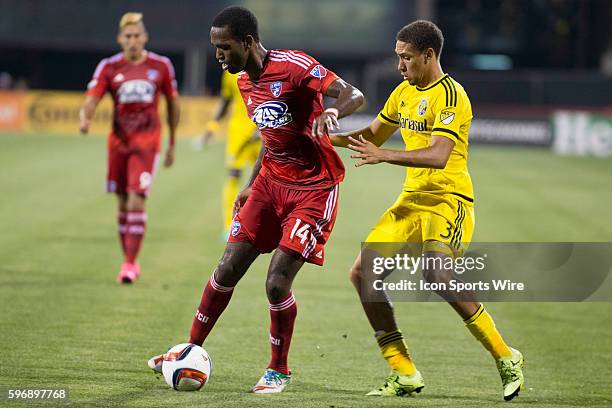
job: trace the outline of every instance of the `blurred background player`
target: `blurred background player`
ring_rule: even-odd
[[[257,126],[252,122],[248,115],[237,85],[237,74],[232,74],[223,70],[221,84],[221,97],[217,110],[213,119],[207,123],[206,129],[202,137],[196,140],[196,148],[203,148],[207,145],[211,138],[220,128],[219,122],[231,112],[227,126],[227,134],[225,160],[228,173],[223,189],[222,198],[223,220],[223,239],[227,240],[233,217],[233,205],[241,186],[240,182],[244,168],[255,164],[261,147]]]
[[[324,246],[332,231],[337,211],[338,185],[344,178],[344,165],[330,142],[327,132],[338,125],[337,118],[353,113],[364,101],[361,92],[321,65],[312,57],[300,51],[284,50],[266,50],[259,41],[258,26],[255,16],[244,7],[226,7],[214,18],[211,30],[211,42],[216,50],[216,58],[224,70],[239,74],[238,85],[249,115],[260,129],[263,145],[248,186],[238,194],[235,205],[237,213],[232,224],[231,233],[222,258],[208,281],[192,324],[189,342],[202,345],[230,300],[235,286],[260,254],[274,251],[266,279],[266,292],[269,303],[271,359],[263,375],[251,390],[255,393],[279,393],[292,380],[287,360],[298,306],[291,290],[294,278],[305,262],[321,266],[324,261]],[[149,359],[149,366],[159,373],[163,363],[162,355]],[[332,108],[324,109],[323,94],[336,99]]]
[[[116,194],[118,199],[118,224],[120,240],[124,258],[117,280],[124,283],[131,283],[140,275],[140,267],[136,260],[144,237],[147,219],[145,204],[159,161],[161,130],[158,105],[160,91],[166,97],[168,114],[169,142],[164,164],[167,168],[173,164],[175,136],[180,114],[174,68],[169,59],[144,49],[148,36],[140,13],[125,13],[120,20],[117,40],[123,51],[103,60],[99,63],[89,84],[85,101],[80,111],[80,132],[87,133],[99,102],[107,91],[112,95],[114,106],[112,128],[108,138],[108,162],[107,191]]]
[[[384,162],[407,167],[404,189],[393,206],[383,214],[366,239],[366,243],[400,242],[418,244],[422,252],[412,255],[443,259],[459,257],[471,241],[474,228],[473,187],[467,167],[468,149],[468,133],[472,118],[471,104],[463,87],[442,70],[439,60],[444,40],[441,30],[432,22],[420,20],[403,27],[398,33],[395,51],[399,60],[398,69],[404,79],[391,94],[382,110],[368,127],[344,134],[332,135],[332,144],[347,147],[357,152],[350,157],[358,159],[357,166]],[[383,355],[393,371],[381,387],[367,394],[374,396],[403,396],[419,392],[424,386],[423,378],[413,363],[402,333],[398,328],[391,303],[387,296],[379,297],[372,285],[373,274],[362,268],[361,253],[355,261],[349,277],[360,295],[361,301]],[[502,380],[504,400],[510,400],[517,396],[524,384],[522,354],[505,343],[490,315],[472,292],[459,296],[454,291],[438,292],[463,319],[467,328],[483,345],[495,359]],[[430,282],[448,282],[456,277],[451,269],[437,268],[433,262],[422,270],[424,277]],[[399,128],[405,145],[405,151],[378,149]]]

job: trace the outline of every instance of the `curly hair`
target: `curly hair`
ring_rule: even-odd
[[[428,48],[432,48],[437,56],[439,57],[443,48],[444,38],[442,32],[433,22],[425,20],[417,20],[403,27],[396,35],[396,40],[412,44],[414,48],[423,53]]]
[[[259,41],[258,24],[256,17],[251,11],[243,7],[237,6],[230,6],[225,8],[214,17],[212,24],[213,27],[228,27],[232,37],[240,41],[245,40],[248,35],[250,35],[257,41]]]

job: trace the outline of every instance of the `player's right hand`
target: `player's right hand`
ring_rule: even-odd
[[[87,134],[90,126],[91,121],[86,118],[83,110],[82,109],[79,113],[80,124],[79,125],[79,130],[81,134]]]
[[[250,186],[239,192],[233,206],[233,216],[237,216],[236,215],[240,210],[248,198],[250,194],[251,190]]]

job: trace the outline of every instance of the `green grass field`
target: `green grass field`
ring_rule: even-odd
[[[215,363],[211,383],[200,393],[179,393],[170,389],[146,368],[147,358],[185,340],[203,287],[223,249],[219,196],[224,176],[221,142],[216,143],[206,152],[193,152],[186,141],[179,144],[175,168],[160,171],[150,198],[148,233],[140,259],[144,275],[134,286],[120,286],[114,281],[120,262],[115,221],[115,200],[104,193],[105,167],[105,141],[101,138],[0,135],[0,261],[0,385],[24,388],[69,387],[71,406],[184,407],[422,407],[488,407],[502,404],[500,381],[493,362],[447,305],[440,303],[397,303],[396,313],[428,387],[416,399],[370,399],[362,395],[379,384],[388,372],[346,274],[369,228],[400,191],[404,170],[386,165],[349,169],[341,189],[340,209],[334,233],[326,248],[326,267],[305,266],[299,274],[294,289],[300,307],[290,358],[295,382],[281,395],[252,395],[247,392],[261,374],[269,358],[268,330],[269,318],[263,280],[270,255],[261,256],[236,290],[232,302],[205,344]],[[475,241],[612,241],[612,222],[610,218],[612,160],[558,157],[545,150],[522,148],[473,146],[470,164],[477,194]],[[548,407],[612,406],[612,303],[492,303],[487,306],[508,342],[525,353],[527,388],[513,404]]]

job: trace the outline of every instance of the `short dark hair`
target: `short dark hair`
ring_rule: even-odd
[[[258,24],[256,17],[251,11],[243,7],[237,6],[230,6],[225,8],[214,17],[212,24],[213,27],[228,27],[229,30],[233,38],[244,41],[249,34],[257,41],[259,41]]]
[[[439,57],[443,48],[444,38],[441,30],[433,22],[425,20],[417,20],[405,26],[397,33],[396,40],[412,44],[418,51],[423,52],[428,48],[432,48],[437,56]]]

